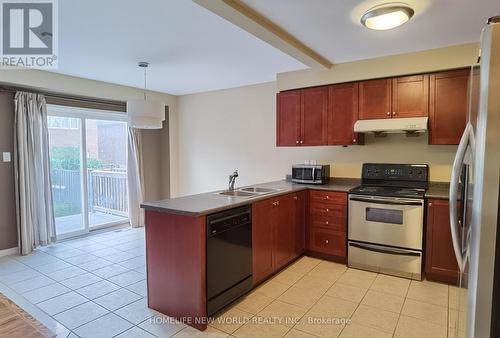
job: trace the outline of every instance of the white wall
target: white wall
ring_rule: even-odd
[[[377,162],[430,163],[430,180],[447,181],[456,146],[428,146],[426,134],[417,138],[408,138],[404,135],[390,135],[386,138],[375,138],[369,135],[364,146],[353,146],[345,148],[337,146],[290,148],[276,147],[275,108],[276,82],[264,84],[178,97],[178,185],[173,195],[184,195],[225,188],[227,184],[227,176],[235,169],[240,169],[240,175],[236,184],[245,185],[281,179],[291,171],[291,165],[309,159],[316,159],[319,163],[332,165],[331,175],[338,177],[360,177],[362,162]]]

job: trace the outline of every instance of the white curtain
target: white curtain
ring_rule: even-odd
[[[132,227],[142,227],[145,225],[144,210],[139,206],[143,203],[144,197],[143,159],[142,156],[142,143],[141,130],[129,127],[128,130],[128,157],[127,166],[128,184],[129,206],[129,213],[130,223]]]
[[[15,96],[15,119],[14,134],[15,150],[14,154],[15,168],[15,176],[18,237],[20,254],[26,255],[39,245],[46,245],[56,240],[55,224],[52,200],[49,155],[49,147],[46,100],[43,95],[18,91]]]

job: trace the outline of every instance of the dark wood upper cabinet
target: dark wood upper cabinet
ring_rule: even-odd
[[[430,75],[430,93],[429,97],[430,103],[429,108],[429,144],[458,144],[466,125],[468,109],[468,101],[469,69],[462,69],[460,70],[436,73]]]
[[[265,279],[274,272],[273,256],[272,252],[273,244],[273,236],[272,227],[273,219],[272,220],[273,203],[268,200],[252,203],[252,241],[253,275],[253,280],[254,284],[257,284]]]
[[[328,145],[344,145],[363,144],[364,139],[362,134],[358,135],[354,132],[354,124],[358,119],[358,103],[359,87],[358,83],[349,83],[343,84],[329,86],[328,109],[328,118],[327,133]]]
[[[392,90],[392,109],[391,113],[392,117],[406,118],[407,117],[424,117],[428,116],[429,98],[429,75],[416,75],[414,76],[399,77],[393,79]]]
[[[302,89],[301,105],[302,104],[301,111],[302,113],[301,136],[300,144],[306,146],[310,146],[325,145],[327,142],[327,127],[328,93],[328,87],[318,87],[316,88]]]
[[[301,90],[290,91],[282,92],[277,94],[277,146],[293,146],[298,145],[301,138]]]
[[[427,275],[427,279],[431,279],[451,283],[456,283],[458,279],[459,271],[455,256],[453,247],[450,227],[449,208],[449,204],[447,200],[429,199],[427,208],[426,243],[426,253],[425,270]]]
[[[377,119],[390,118],[392,113],[391,106],[391,97],[392,79],[382,79],[378,80],[372,80],[359,82],[359,119]]]

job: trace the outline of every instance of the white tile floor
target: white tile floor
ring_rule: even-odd
[[[454,287],[436,283],[414,281],[347,268],[343,265],[306,257],[302,258],[220,314],[203,333],[147,308],[144,230],[127,228],[63,242],[43,248],[28,256],[10,256],[0,258],[0,291],[61,337],[128,337],[236,337],[240,338],[291,337],[455,337],[456,332],[463,336],[463,326],[458,331],[453,328],[456,317],[465,315],[460,305],[465,293]],[[348,319],[350,323],[317,323],[318,319],[322,320],[335,318]]]
[[[154,337],[154,333],[160,330],[148,322],[149,317],[161,315],[147,308],[144,229],[132,229],[128,228],[62,242],[46,247],[41,248],[32,254],[25,256],[14,255],[0,258],[0,291],[13,300],[39,320],[62,337],[112,337],[121,334],[125,337]],[[185,328],[183,324],[163,325],[175,333]]]

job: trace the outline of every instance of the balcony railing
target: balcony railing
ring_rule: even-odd
[[[126,171],[115,170],[111,171],[101,170],[87,170],[87,184],[89,212],[100,212],[127,217],[128,215],[128,200],[127,177]],[[53,200],[55,208],[55,216],[57,217],[81,213],[81,200],[81,175],[79,170],[67,170],[57,169],[51,171]]]

